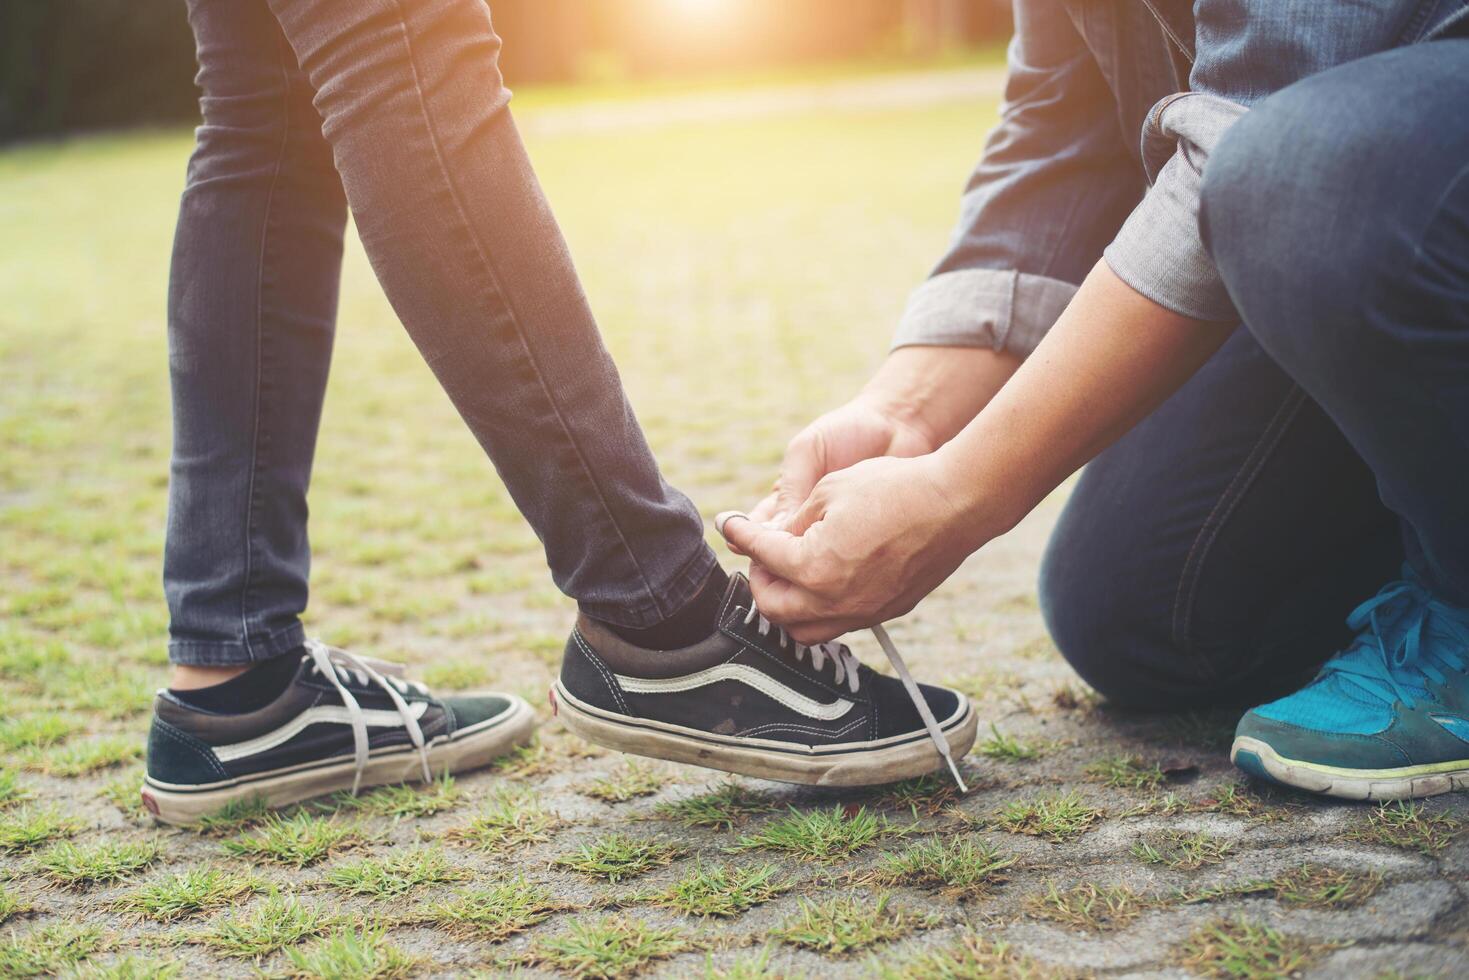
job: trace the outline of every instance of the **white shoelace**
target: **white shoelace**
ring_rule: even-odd
[[[860,662],[845,645],[834,641],[813,645],[800,644],[791,639],[784,628],[774,624],[757,611],[753,604],[744,619],[745,625],[755,624],[760,635],[767,635],[775,629],[781,649],[793,648],[795,659],[800,663],[806,651],[811,653],[813,670],[822,670],[828,658],[832,660],[837,686],[846,681],[851,692],[856,694],[860,688],[859,670]],[[956,780],[961,792],[967,794],[968,790],[955,761],[949,743],[886,629],[880,624],[872,627],[872,632],[888,658],[920,716],[930,738]]]
[[[366,724],[360,704],[344,682],[356,683],[361,688],[375,683],[387,694],[402,719],[410,739],[418,752],[425,782],[432,782],[428,750],[421,726],[404,699],[403,694],[425,694],[426,688],[400,678],[401,666],[361,656],[309,639],[304,646],[313,661],[313,671],[329,680],[337,690],[348,713],[354,741],[355,768],[352,795],[357,795],[369,756],[369,743]]]

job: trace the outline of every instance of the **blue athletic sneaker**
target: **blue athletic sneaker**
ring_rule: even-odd
[[[1275,782],[1343,798],[1380,800],[1426,796],[1469,787],[1469,610],[1453,607],[1435,598],[1412,572],[1405,569],[1405,579],[1390,583],[1351,614],[1347,624],[1360,632],[1350,647],[1327,662],[1312,682],[1294,694],[1251,710],[1240,720],[1231,752],[1231,761],[1249,774]]]

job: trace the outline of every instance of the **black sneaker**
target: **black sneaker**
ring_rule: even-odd
[[[836,786],[873,785],[926,774],[967,753],[975,740],[977,717],[965,695],[945,688],[914,684],[878,674],[860,663],[844,644],[799,645],[757,612],[745,577],[735,574],[726,593],[716,633],[700,644],[668,652],[636,647],[583,616],[570,636],[552,700],[568,728],[590,741],[622,751],[774,780]],[[885,649],[906,679],[906,669],[882,633]]]
[[[279,697],[260,709],[238,714],[215,713],[189,706],[166,690],[156,696],[141,800],[158,820],[173,824],[191,824],[231,803],[259,797],[272,807],[341,790],[423,779],[483,766],[531,738],[535,717],[523,699],[498,692],[435,698],[424,685],[402,679],[400,667],[309,642],[298,669]]]

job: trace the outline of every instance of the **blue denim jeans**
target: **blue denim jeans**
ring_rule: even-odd
[[[555,582],[591,616],[631,628],[652,625],[686,602],[716,564],[693,505],[662,479],[598,333],[571,260],[517,135],[497,63],[499,44],[483,0],[188,0],[199,55],[202,121],[180,208],[170,287],[169,338],[175,426],[164,577],[171,618],[171,658],[181,664],[245,664],[299,645],[308,584],[307,490],[332,346],[345,218],[350,207],[367,255],[394,309],[540,538]]]
[[[1469,39],[1424,42],[1361,59],[1301,80],[1264,99],[1227,132],[1203,173],[1201,233],[1244,324],[1217,355],[1167,403],[1086,468],[1053,535],[1042,570],[1042,607],[1060,650],[1087,681],[1118,702],[1145,708],[1258,702],[1297,686],[1348,637],[1343,621],[1353,605],[1396,576],[1404,559],[1447,601],[1469,606],[1469,67]]]

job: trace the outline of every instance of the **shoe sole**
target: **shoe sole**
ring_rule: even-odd
[[[1375,770],[1354,770],[1295,760],[1281,756],[1268,744],[1256,738],[1241,736],[1234,740],[1230,755],[1231,760],[1238,768],[1256,777],[1284,785],[1343,799],[1381,801],[1419,798],[1469,788],[1469,760],[1428,766]]]
[[[168,784],[147,777],[141,790],[143,805],[160,822],[177,825],[195,824],[230,804],[259,798],[272,808],[352,788],[356,762],[349,760],[319,764],[311,764],[257,774],[231,781],[199,786]],[[512,703],[509,709],[496,716],[455,732],[451,737],[430,743],[428,754],[431,774],[437,776],[480,768],[517,747],[528,743],[535,729],[534,712],[522,698],[498,693]],[[360,787],[424,781],[419,753],[411,746],[398,746],[370,755],[361,777]]]
[[[695,765],[753,777],[800,784],[841,787],[876,785],[926,775],[946,765],[924,730],[901,744],[857,743],[809,747],[755,739],[740,740],[647,719],[634,719],[585,704],[569,694],[558,679],[550,690],[553,707],[571,731],[590,742],[627,753]],[[976,739],[978,718],[968,700],[961,695],[961,707],[941,725],[955,760],[964,758]]]

